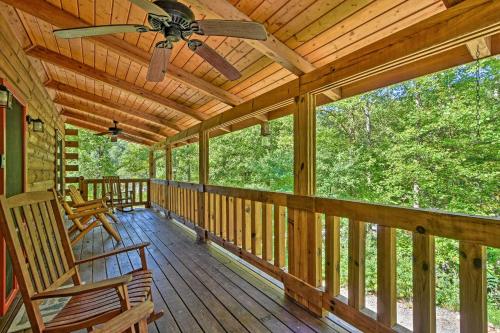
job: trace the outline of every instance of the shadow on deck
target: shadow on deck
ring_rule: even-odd
[[[154,211],[147,209],[137,209],[132,213],[119,214],[122,224],[115,225],[121,235],[123,245],[117,243],[99,228],[88,234],[75,248],[75,256],[79,259],[117,247],[143,242],[151,242],[148,252],[148,264],[154,275],[154,284],[153,295],[156,308],[165,310],[165,315],[158,321],[150,326],[150,332],[299,332],[342,332],[355,331],[351,327],[332,317],[324,318],[316,318],[285,297],[283,291],[275,282],[265,278],[239,261],[239,259],[210,244],[196,244],[194,233],[177,223],[168,220]],[[123,274],[141,265],[137,253],[132,252],[107,259],[103,259],[81,267],[81,276],[84,281],[99,280]]]

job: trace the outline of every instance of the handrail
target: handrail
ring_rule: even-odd
[[[309,309],[316,307],[319,314],[327,310],[365,331],[393,332],[396,327],[396,301],[395,289],[396,277],[395,260],[396,254],[395,229],[403,229],[413,233],[413,245],[414,331],[432,331],[435,326],[435,279],[434,270],[429,268],[434,265],[434,236],[459,240],[460,274],[461,323],[472,320],[487,326],[485,312],[486,297],[485,278],[486,246],[500,248],[500,219],[496,217],[475,216],[425,209],[408,208],[348,200],[343,200],[237,188],[151,179],[151,202],[153,207],[164,209],[170,214],[213,241],[278,279],[284,282],[286,292],[300,295],[308,305]],[[377,244],[378,310],[376,315],[364,308],[365,286],[364,255],[366,223],[377,224]],[[297,214],[309,214],[312,222],[318,218],[324,218],[325,230],[305,230],[309,237],[319,237],[325,242],[324,258],[320,247],[315,252],[301,244],[294,245],[294,220]],[[312,252],[312,260],[318,260],[320,275],[324,266],[326,273],[323,288],[312,286],[305,282],[303,274],[293,273],[298,250]],[[340,223],[347,219],[349,228],[348,298],[340,297]],[[461,331],[467,331],[464,324]]]
[[[144,205],[149,208],[150,204],[150,190],[149,186],[150,180],[147,178],[120,178],[120,184],[124,191],[130,191],[134,194],[131,199],[134,206]],[[82,197],[86,200],[90,200],[103,198],[106,194],[105,182],[102,178],[98,179],[90,179],[82,177],[79,177],[79,188],[82,194]]]

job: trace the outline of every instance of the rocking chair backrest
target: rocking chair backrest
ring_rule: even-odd
[[[75,284],[80,284],[79,276],[74,264],[75,260],[65,228],[55,191],[47,192],[46,191],[25,193],[8,198],[0,195],[0,227],[12,259],[14,271],[17,278],[29,319],[35,331],[40,331],[43,325],[37,302],[32,302],[31,297],[37,293],[58,288],[72,277]]]
[[[68,185],[69,194],[72,200],[75,204],[80,204],[85,203],[85,201],[82,196],[80,192],[75,186],[71,185],[69,187]]]
[[[107,193],[111,193],[114,196],[121,196],[121,187],[120,180],[119,176],[103,176],[103,180],[105,184],[105,188]]]

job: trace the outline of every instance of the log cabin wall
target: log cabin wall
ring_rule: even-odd
[[[44,132],[40,133],[33,132],[31,127],[27,126],[26,137],[26,160],[27,178],[26,191],[46,190],[55,186],[55,178],[56,130],[64,134],[64,124],[51,97],[43,85],[45,78],[40,75],[44,72],[41,64],[29,59],[23,50],[30,42],[24,31],[14,31],[10,28],[13,18],[8,11],[1,10],[0,19],[0,62],[0,77],[8,82],[27,104],[27,114],[34,118],[40,118],[44,123]]]

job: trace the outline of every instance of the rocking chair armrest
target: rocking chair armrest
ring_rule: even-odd
[[[104,206],[102,202],[98,202],[100,203],[95,203],[91,204],[81,205],[75,208],[74,210],[77,212],[94,209],[104,208]]]
[[[103,213],[105,213],[109,211],[109,209],[105,208],[102,208],[98,209],[92,209],[81,211],[71,214],[69,214],[67,215],[69,219],[74,219],[84,217],[92,216],[96,214]]]
[[[73,203],[73,207],[78,208],[78,207],[82,207],[94,204],[102,204],[104,198],[99,198],[101,199],[96,199],[87,201],[82,203]]]
[[[104,324],[100,327],[92,331],[98,333],[121,333],[125,331],[129,328],[142,321],[147,321],[148,317],[153,313],[154,309],[154,304],[150,301],[146,301],[124,312],[110,320]]]
[[[93,283],[84,284],[67,288],[63,288],[54,290],[41,292],[36,294],[31,297],[32,300],[37,300],[50,298],[65,297],[69,297],[102,290],[107,289],[111,289],[126,285],[132,281],[132,275],[128,274],[130,275],[126,275],[114,278],[100,281]]]
[[[122,253],[131,251],[144,249],[150,245],[150,243],[146,242],[142,243],[141,243],[121,248],[111,251],[94,256],[75,261],[75,264],[78,265],[107,257],[116,255]]]

